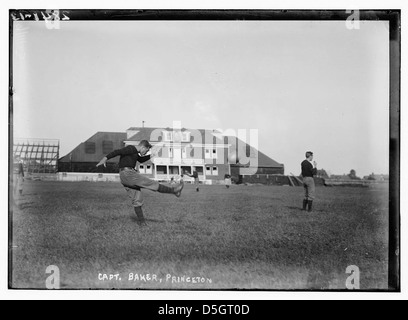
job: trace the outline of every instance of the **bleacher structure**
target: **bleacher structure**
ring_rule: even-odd
[[[57,173],[58,169],[58,164],[60,144],[59,140],[43,139],[15,139],[13,145],[13,156],[20,156],[22,161],[23,161],[24,171],[31,174],[44,174]]]

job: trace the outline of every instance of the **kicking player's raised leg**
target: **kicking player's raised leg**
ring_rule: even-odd
[[[140,174],[135,170],[131,168],[123,168],[120,172],[121,183],[126,187],[131,188],[147,189],[155,192],[173,194],[179,198],[184,187],[184,184],[181,180],[181,183],[177,185],[173,186],[167,186],[159,183]]]

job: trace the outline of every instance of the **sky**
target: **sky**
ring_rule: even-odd
[[[43,22],[25,21],[14,24],[14,92],[13,128],[15,138],[59,139],[61,144],[61,157],[99,131],[124,132],[130,127],[141,126],[143,120],[148,127],[171,127],[174,121],[181,121],[183,127],[195,129],[258,129],[259,150],[285,166],[285,173],[299,174],[305,151],[312,150],[319,167],[333,174],[347,174],[353,168],[359,177],[373,173],[389,173],[389,27],[387,22],[380,21],[360,22],[360,29],[349,30],[343,21],[111,21],[76,21],[62,22],[58,30],[48,30]]]

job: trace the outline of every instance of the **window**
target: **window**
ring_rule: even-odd
[[[190,166],[182,166],[181,168],[182,172],[190,174],[192,174],[192,171]]]
[[[215,148],[206,148],[205,151],[205,158],[208,159],[217,159],[217,149]]]
[[[182,141],[185,142],[190,142],[190,132],[182,132]]]
[[[167,141],[172,141],[173,139],[173,132],[169,132],[165,131],[164,134],[164,140]]]
[[[185,159],[188,157],[187,154],[187,148],[185,147],[183,148],[182,149],[182,158]]]
[[[206,175],[210,175],[217,176],[218,174],[218,167],[212,166],[214,167],[208,166],[206,166]],[[202,174],[203,173],[198,170],[196,171],[200,174]],[[197,167],[197,169],[200,169],[200,167]],[[201,169],[202,171],[202,168]]]
[[[167,167],[165,166],[157,166],[157,174],[167,174]]]
[[[169,166],[169,170],[171,175],[179,175],[179,167],[177,166]]]
[[[93,142],[85,142],[85,153],[88,154],[95,154],[96,150],[96,144]]]
[[[105,140],[103,141],[102,142],[102,149],[103,154],[107,154],[113,151],[114,147],[113,146],[113,141]]]
[[[150,165],[139,165],[139,170],[138,170],[140,174],[152,174],[152,166]],[[161,174],[165,174],[166,172],[166,170],[164,170]],[[166,168],[165,166],[164,168]],[[158,172],[159,174],[159,171]]]
[[[203,167],[196,167],[192,168],[196,171],[198,171],[196,172],[200,175],[203,175],[204,169]]]

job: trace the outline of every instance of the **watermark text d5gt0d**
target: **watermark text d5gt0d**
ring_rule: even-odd
[[[203,315],[244,315],[249,314],[249,306],[245,305],[219,305],[221,306],[215,305],[203,305]]]

